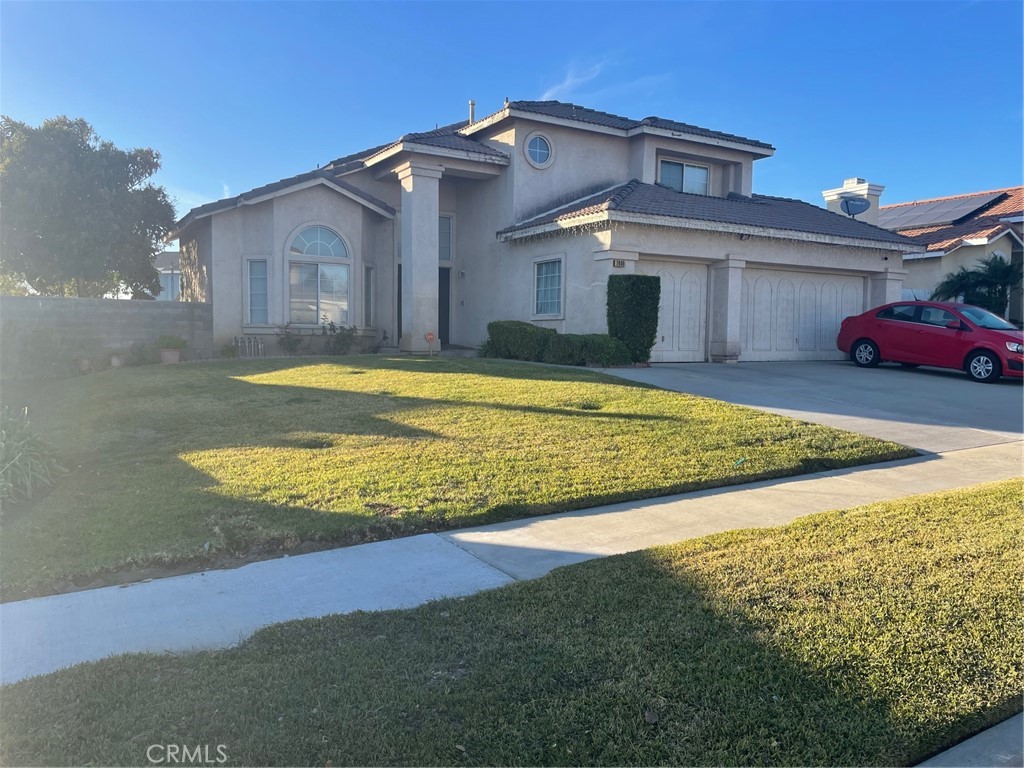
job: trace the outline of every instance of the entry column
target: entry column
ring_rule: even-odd
[[[712,362],[734,363],[739,360],[741,351],[741,329],[740,324],[743,272],[746,261],[730,255],[725,259],[710,266],[711,284],[710,289],[711,321],[709,354]]]
[[[429,351],[425,336],[429,331],[437,338],[438,302],[439,182],[443,167],[409,162],[396,170],[401,184],[402,321],[400,349],[408,352],[425,353]]]

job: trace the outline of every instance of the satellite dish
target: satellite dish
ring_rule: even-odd
[[[854,217],[868,210],[871,206],[870,202],[867,198],[852,197],[841,200],[840,206],[842,211],[852,217]]]

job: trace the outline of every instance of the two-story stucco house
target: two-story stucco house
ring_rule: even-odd
[[[775,152],[764,142],[655,117],[629,119],[557,101],[508,101],[494,114],[453,125],[417,134],[330,162],[321,168],[192,210],[178,224],[174,235],[180,241],[183,299],[213,302],[214,336],[219,342],[241,334],[270,334],[286,323],[314,328],[323,315],[406,352],[426,352],[428,333],[447,344],[473,347],[483,342],[491,319],[520,319],[566,332],[606,332],[606,284],[610,275],[642,272],[662,278],[661,321],[653,357],[655,361],[839,359],[834,340],[841,318],[901,297],[901,255],[914,249],[902,236],[804,202],[753,194],[754,162]]]

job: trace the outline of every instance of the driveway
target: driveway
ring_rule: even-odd
[[[928,368],[906,369],[887,364],[873,369],[862,369],[846,361],[790,362],[656,364],[644,369],[608,369],[606,373],[672,390],[695,394],[752,407],[889,440],[916,448],[923,453],[936,453],[1022,440],[1024,429],[1024,389],[1020,380],[1004,380],[988,385],[975,383],[960,372]]]

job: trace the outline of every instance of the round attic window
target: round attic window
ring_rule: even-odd
[[[542,169],[548,167],[551,163],[553,159],[552,145],[547,137],[538,133],[534,133],[528,136],[525,146],[525,152],[527,159],[533,167]]]

